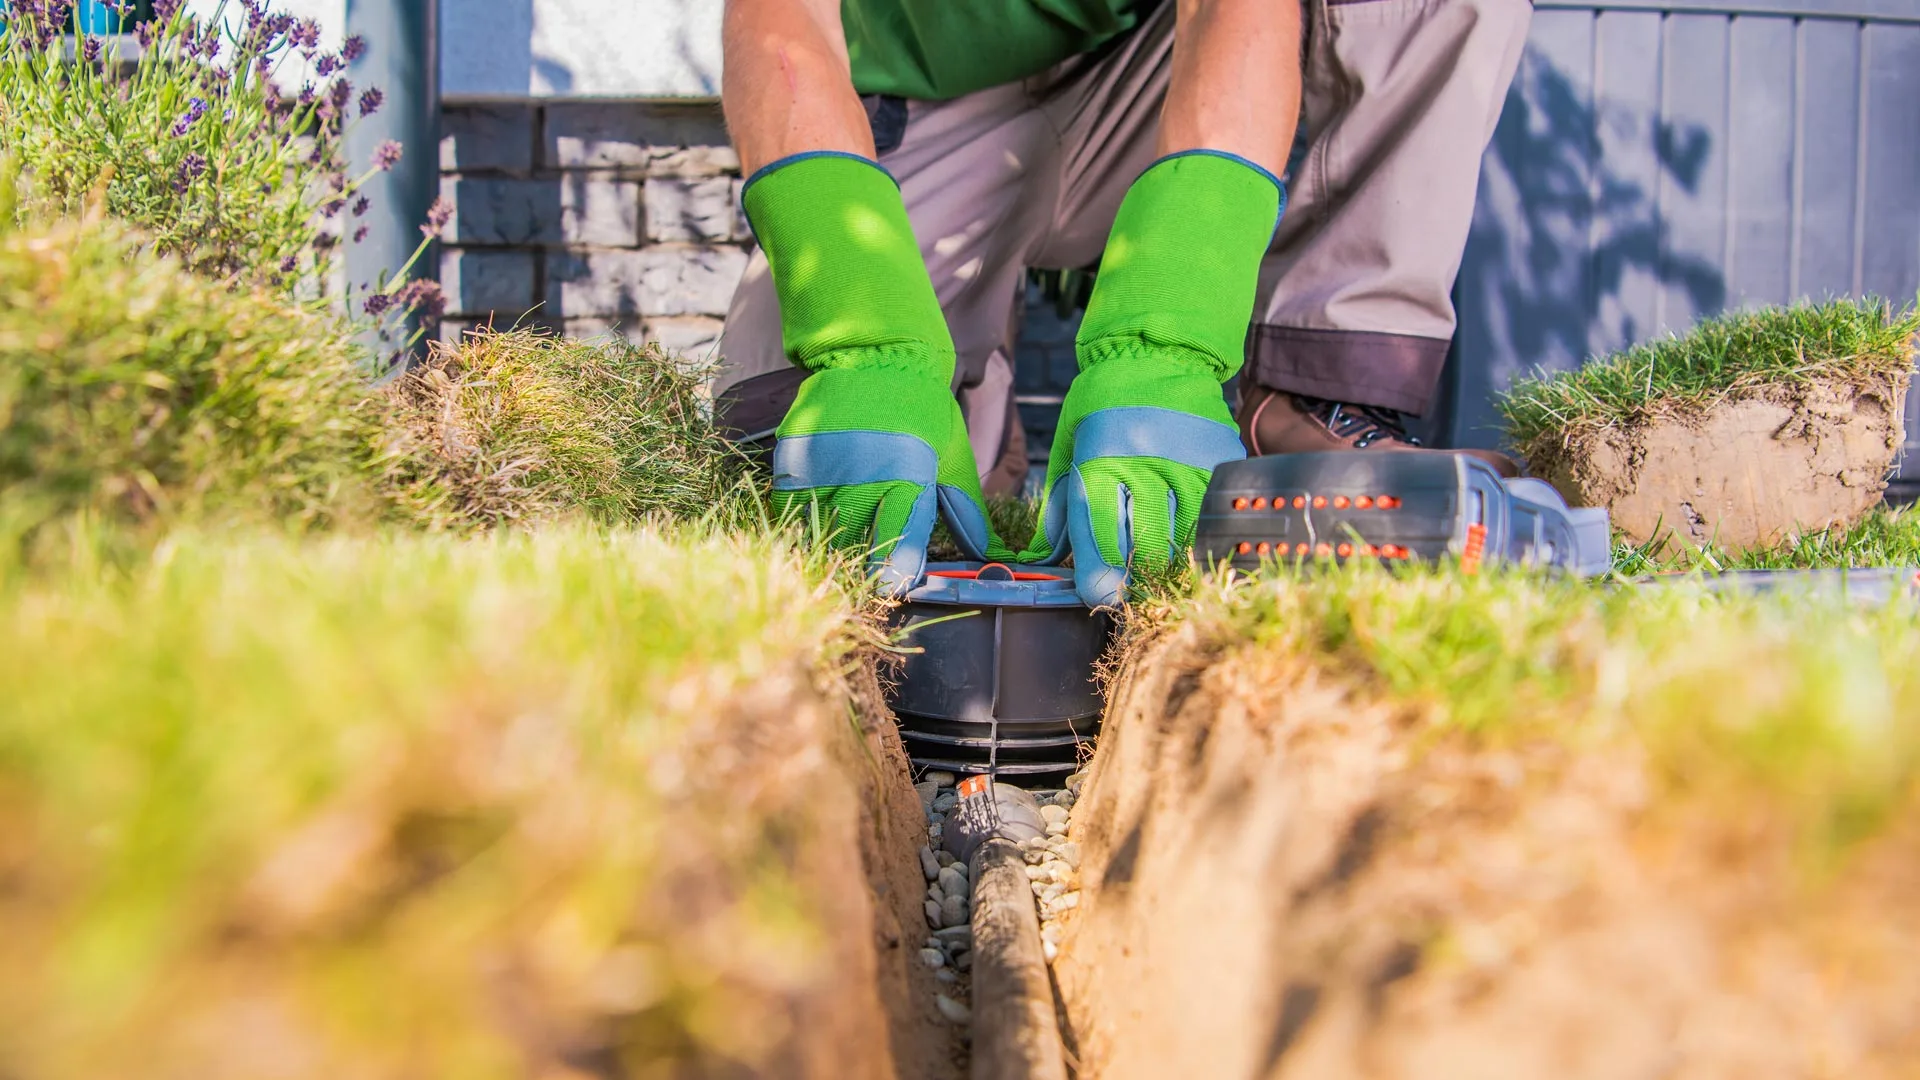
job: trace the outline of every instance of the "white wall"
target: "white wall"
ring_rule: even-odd
[[[442,95],[447,102],[598,98],[715,99],[720,94],[720,0],[440,0]],[[319,21],[327,48],[336,48],[344,33],[346,0],[273,0],[275,10]],[[282,85],[297,86],[308,77],[303,60],[291,57],[278,76]],[[221,7],[222,0],[189,0],[188,9],[206,17]],[[245,15],[237,0],[226,0],[224,18],[230,21]]]
[[[441,61],[443,98],[449,101],[588,98],[718,98],[720,83],[720,0],[441,0]]]

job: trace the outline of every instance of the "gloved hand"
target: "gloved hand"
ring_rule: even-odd
[[[1073,554],[1077,592],[1091,606],[1118,604],[1131,567],[1162,568],[1192,544],[1202,498],[1215,465],[1245,457],[1236,427],[1222,397],[1221,384],[1239,369],[1255,297],[1259,265],[1285,202],[1281,181],[1245,159],[1210,151],[1192,151],[1163,158],[1138,177],[1121,204],[1076,343],[1080,371],[1066,396],[1049,460],[1040,534],[1020,561],[1056,563]]]
[[[865,549],[882,588],[898,595],[921,581],[935,514],[944,516],[958,543],[972,559],[1007,559],[1011,555],[991,534],[965,423],[951,389],[955,360],[953,346],[896,185],[878,163],[853,155],[827,151],[787,157],[754,173],[743,190],[743,205],[769,265],[780,302],[784,349],[793,363],[811,372],[775,435],[773,501],[779,511],[797,508],[831,533],[835,546]]]

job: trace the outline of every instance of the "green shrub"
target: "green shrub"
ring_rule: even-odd
[[[267,292],[235,290],[184,271],[176,260],[155,254],[121,226],[98,220],[14,228],[0,199],[0,519],[0,543],[19,539],[53,520],[83,513],[105,523],[139,527],[191,519],[274,519],[310,526],[332,522],[369,503],[370,489],[363,479],[376,417],[363,371],[353,359],[342,325]]]
[[[341,73],[345,60],[318,52],[316,28],[251,2],[238,31],[223,33],[224,0],[208,22],[185,13],[179,0],[155,0],[155,21],[139,28],[144,51],[128,74],[105,39],[81,37],[77,54],[69,58],[59,35],[69,0],[13,0],[10,31],[0,42],[0,152],[13,155],[30,176],[36,201],[71,214],[100,199],[109,214],[136,225],[163,251],[177,255],[194,270],[219,276],[243,275],[291,288],[298,280],[325,282],[336,232],[354,236],[356,210],[365,211],[358,189],[366,178],[345,175],[341,136],[351,114],[366,115],[379,106],[379,91],[354,88]],[[299,51],[331,77],[286,95],[272,80],[281,63]],[[342,223],[338,230],[322,228],[327,218]]]
[[[657,347],[585,343],[523,330],[470,334],[457,345],[440,344],[391,390],[385,419],[382,484],[407,517],[436,527],[462,529],[518,522],[530,524],[583,512],[602,523],[629,522],[650,516],[742,522],[757,519],[761,506],[746,460],[715,431],[703,389],[703,372],[666,357]]]

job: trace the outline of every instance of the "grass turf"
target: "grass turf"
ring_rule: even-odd
[[[1512,444],[1524,455],[1533,456],[1545,445],[1558,444],[1588,427],[1634,423],[1668,411],[1701,409],[1716,401],[1770,386],[1790,386],[1818,380],[1857,382],[1901,378],[1912,368],[1915,334],[1920,331],[1920,307],[1897,312],[1885,301],[1842,300],[1730,313],[1703,322],[1686,333],[1648,342],[1568,372],[1519,379],[1498,403]]]
[[[1835,599],[1717,594],[1684,583],[1662,588],[1615,587],[1517,572],[1464,576],[1439,567],[1397,571],[1358,565],[1337,571],[1309,572],[1279,568],[1252,582],[1205,578],[1153,601],[1147,623],[1176,619],[1199,622],[1202,637],[1249,641],[1356,676],[1368,692],[1415,711],[1436,733],[1455,732],[1490,741],[1548,739],[1584,746],[1638,746],[1676,798],[1707,793],[1717,814],[1751,814],[1781,828],[1802,854],[1825,861],[1920,810],[1920,672],[1910,661],[1920,645],[1920,620],[1911,601],[1866,608]]]
[[[758,1067],[759,1004],[804,984],[823,945],[798,877],[812,840],[805,778],[778,785],[766,762],[819,763],[799,711],[860,637],[833,563],[776,537],[557,529],[539,536],[322,538],[176,536],[133,571],[0,576],[0,934],[12,944],[0,974],[0,1062],[20,1076],[151,1075],[225,1062],[231,1075],[259,1074],[245,1055],[270,1048],[276,1075],[523,1075],[532,1066],[515,1024],[549,1025],[532,1040],[605,1039],[625,1068]],[[231,1029],[269,1025],[258,1046]]]

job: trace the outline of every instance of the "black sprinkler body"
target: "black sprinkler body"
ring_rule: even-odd
[[[1505,480],[1483,462],[1464,454],[1381,452],[1289,453],[1226,463],[1216,469],[1203,502],[1193,555],[1203,565],[1222,563],[1253,570],[1265,559],[1372,559],[1389,562],[1457,556],[1468,570],[1493,561],[1551,567],[1584,576],[1605,572],[1611,561],[1610,533],[1605,509],[1571,509],[1552,487],[1534,478]]]
[[[1103,706],[1094,668],[1110,642],[1114,623],[1107,612],[1089,610],[1078,598],[1069,570],[1000,564],[931,563],[925,582],[910,592],[892,619],[905,648],[914,649],[892,673],[889,703],[897,715],[910,760],[920,767],[1012,778],[1066,774],[1078,768],[1083,746],[1091,747]]]

